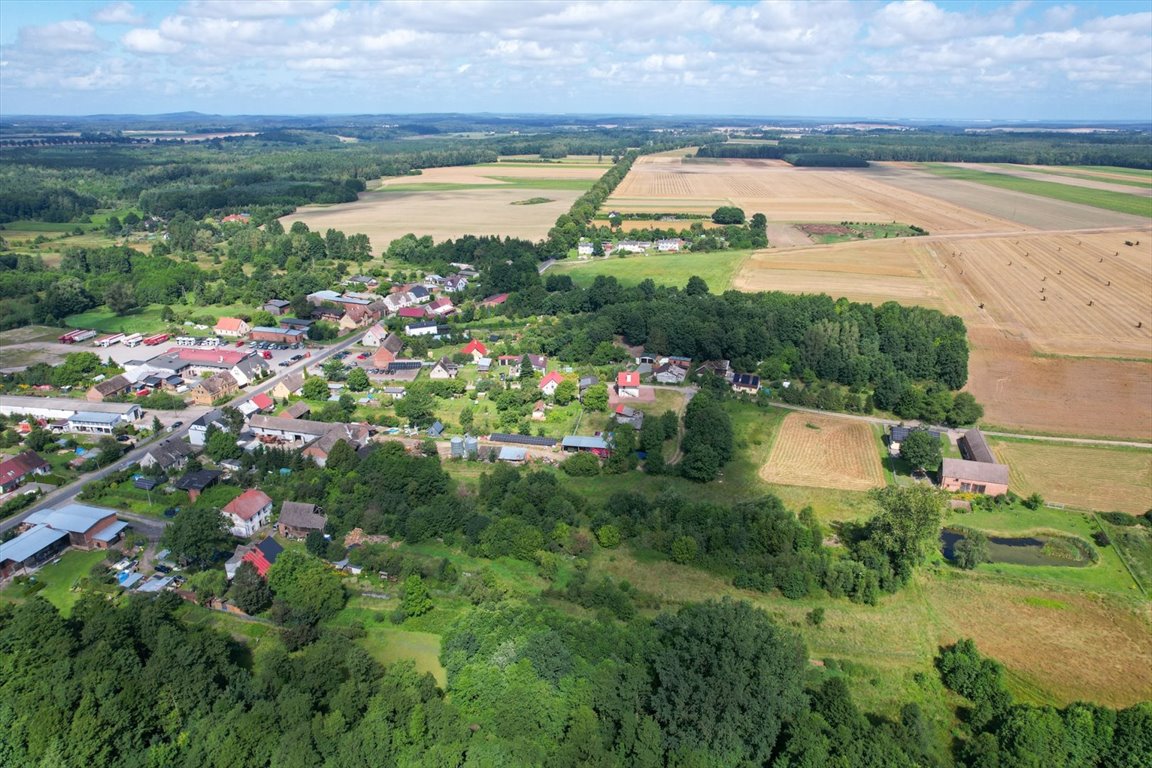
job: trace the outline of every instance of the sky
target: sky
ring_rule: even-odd
[[[898,0],[723,2],[713,0],[491,1],[204,0],[117,2],[1,0],[0,5],[0,116],[19,114],[167,113],[192,110],[216,114],[334,114],[460,112],[575,114],[664,114],[1070,121],[1152,120],[1152,0],[1082,2]]]

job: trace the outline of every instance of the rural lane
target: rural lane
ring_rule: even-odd
[[[138,461],[143,457],[152,443],[161,437],[182,437],[186,435],[193,419],[189,419],[179,428],[152,438],[148,441],[137,446],[111,465],[82,476],[72,482],[45,495],[35,503],[14,515],[0,522],[0,534],[20,524],[31,514],[40,510],[75,501],[85,484],[101,479]],[[235,407],[257,395],[271,390],[282,376],[307,366],[320,364],[329,357],[346,349],[360,339],[361,335],[357,333],[338,344],[312,352],[312,356],[275,372],[272,377],[232,399],[227,405]],[[151,518],[119,514],[125,519],[156,522]]]

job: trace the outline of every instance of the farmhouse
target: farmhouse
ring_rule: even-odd
[[[479,340],[474,339],[461,349],[461,354],[470,355],[475,363],[481,359],[487,357],[488,353],[488,348]]]
[[[733,391],[739,393],[756,394],[760,388],[760,376],[752,374],[735,373],[731,380],[731,386]]]
[[[239,390],[239,384],[233,375],[227,372],[221,372],[206,379],[190,391],[190,397],[195,404],[202,405],[212,405],[216,400],[233,394]]]
[[[292,328],[253,327],[248,335],[252,341],[264,341],[279,344],[302,344],[307,338],[307,331],[303,329]]]
[[[363,425],[338,423],[332,425],[326,433],[302,451],[302,455],[312,458],[318,466],[324,467],[330,453],[337,443],[342,440],[348,443],[354,450],[366,444],[370,436],[368,428]]]
[[[467,287],[469,282],[467,276],[461,274],[457,274],[445,278],[442,287],[443,291],[450,293],[456,293],[464,291]]]
[[[240,565],[245,562],[250,563],[262,578],[266,578],[269,569],[283,551],[283,547],[271,537],[267,537],[258,543],[238,546],[233,555],[225,564],[226,577],[230,580],[234,579]]]
[[[379,323],[377,323],[370,328],[365,334],[361,342],[364,346],[373,347],[379,347],[385,338],[390,335],[389,330]]]
[[[289,406],[282,412],[281,417],[288,419],[303,419],[311,414],[310,405],[305,401],[301,400],[294,403]]]
[[[436,335],[438,332],[438,326],[436,322],[431,320],[411,324],[405,327],[405,334],[411,336],[423,336]]]
[[[553,396],[559,384],[563,381],[563,377],[559,373],[555,371],[544,376],[539,383],[539,388],[546,396]]]
[[[49,474],[51,470],[50,465],[34,451],[28,450],[0,463],[0,492],[6,493],[16,489],[30,477]]]
[[[250,385],[262,377],[267,370],[266,362],[261,356],[251,355],[235,365],[228,371],[236,381],[238,385],[242,387]]]
[[[679,252],[683,245],[683,241],[679,238],[669,238],[667,239],[661,239],[656,241],[656,247],[659,252]]]
[[[375,278],[370,276],[358,275],[347,279],[346,283],[371,288],[375,288],[379,285],[379,281]]]
[[[249,489],[228,503],[222,510],[228,517],[231,523],[230,531],[237,536],[247,538],[252,536],[256,530],[264,526],[269,520],[273,506],[272,499],[260,489]]]
[[[214,328],[214,333],[218,336],[236,338],[246,335],[250,330],[249,324],[244,320],[240,318],[226,317],[220,317]]]
[[[273,397],[279,400],[285,400],[292,396],[299,395],[303,387],[304,379],[304,373],[298,371],[286,375],[280,378],[278,382],[274,385],[270,393]]]
[[[564,437],[561,444],[564,451],[571,453],[582,452],[591,452],[601,457],[607,457],[611,452],[611,448],[608,442],[602,437],[590,436],[572,435]]]
[[[441,297],[430,303],[426,306],[426,311],[429,315],[438,316],[445,316],[455,312],[455,308],[450,298],[446,297]]]
[[[966,492],[979,493],[996,496],[1006,493],[1009,487],[1009,466],[997,462],[982,433],[977,429],[970,429],[956,441],[964,459],[944,458],[940,472],[940,486],[945,490],[956,492]]]
[[[634,371],[630,372],[625,372],[618,373],[616,382],[617,392],[620,397],[640,397],[640,374]]]
[[[316,513],[316,505],[308,503],[285,501],[282,505],[277,527],[281,536],[289,538],[304,538],[312,531],[323,531],[328,519],[323,515]]]
[[[338,325],[339,330],[345,333],[350,332],[374,322],[379,319],[380,314],[373,311],[370,306],[349,305],[340,319]]]
[[[121,374],[106,379],[92,386],[86,393],[86,399],[90,402],[103,402],[106,398],[113,397],[123,394],[132,386],[132,382],[125,376]]]
[[[594,255],[594,246],[591,241],[581,240],[578,244],[577,249],[578,255],[586,257]]]

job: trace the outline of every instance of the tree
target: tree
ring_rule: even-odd
[[[695,538],[686,535],[678,538],[672,543],[671,552],[673,561],[682,564],[688,564],[694,561],[697,555],[699,546]]]
[[[266,310],[261,309],[251,313],[248,321],[250,326],[255,327],[276,327],[277,322],[274,316]]]
[[[329,396],[329,390],[327,382],[323,377],[308,377],[303,384],[302,393],[305,399],[316,401],[326,401]]]
[[[360,392],[367,390],[370,386],[369,377],[363,368],[356,367],[347,375],[347,386],[351,391]]]
[[[181,562],[197,568],[205,568],[216,560],[223,553],[230,550],[233,540],[228,528],[227,518],[217,509],[206,505],[185,508],[165,529],[161,539],[163,546],[170,550]]]
[[[139,305],[132,283],[122,280],[118,280],[109,284],[103,295],[104,303],[117,315],[124,315]]]
[[[187,583],[188,588],[195,594],[199,603],[203,605],[207,604],[212,600],[223,596],[228,587],[226,575],[222,569],[212,569],[198,572],[189,577]]]
[[[396,402],[395,407],[396,416],[407,419],[410,423],[420,427],[429,425],[433,422],[435,415],[434,411],[435,403],[432,394],[422,387],[410,387],[406,392],[405,396]]]
[[[319,559],[299,550],[287,550],[281,554],[268,570],[267,579],[277,601],[282,601],[288,609],[285,623],[315,624],[336,614],[343,607],[346,597],[340,577]]]
[[[555,404],[562,406],[566,405],[571,402],[577,396],[577,382],[571,379],[565,379],[557,385],[554,395]]]
[[[154,415],[151,424],[151,429],[154,434],[159,434],[162,430],[162,424],[157,416]]]
[[[783,724],[805,709],[803,677],[807,663],[807,652],[799,638],[747,603],[723,600],[687,606],[674,615],[663,614],[654,621],[656,635],[648,662],[654,685],[649,701],[650,711],[663,728],[667,745],[679,755],[701,749],[721,758],[716,764],[735,765],[768,765]]]
[[[982,563],[989,561],[988,538],[983,532],[972,529],[964,529],[962,538],[956,541],[952,548],[952,559],[956,566],[965,570],[970,570]]]
[[[934,469],[939,466],[942,454],[940,440],[927,430],[917,429],[910,432],[900,446],[900,456],[915,468],[922,471],[929,468]]]
[[[608,393],[606,384],[600,383],[587,388],[584,393],[582,400],[584,407],[589,410],[602,412],[607,409],[608,399]]]
[[[722,225],[740,225],[745,223],[745,213],[741,208],[733,206],[721,206],[713,212],[711,218],[714,223]]]
[[[342,360],[335,358],[331,358],[324,362],[321,367],[326,379],[331,382],[344,380],[347,374]]]
[[[975,400],[974,396],[967,392],[958,392],[955,396],[947,416],[947,423],[951,426],[956,426],[973,424],[984,416],[984,408]]]
[[[359,463],[359,458],[356,453],[356,449],[346,440],[339,438],[330,450],[325,466],[332,476],[341,476],[353,471]]]
[[[428,590],[420,576],[416,574],[412,574],[404,581],[401,607],[406,617],[413,617],[422,615],[432,610],[433,603]]]
[[[324,557],[327,546],[327,539],[321,531],[313,530],[308,533],[305,539],[305,547],[308,552],[317,557]]]
[[[579,452],[572,455],[560,463],[560,469],[570,476],[585,477],[598,475],[600,471],[600,460],[593,452]]]
[[[617,547],[621,542],[621,535],[619,530],[615,525],[609,524],[605,524],[595,531],[597,540],[602,547],[609,549]]]
[[[206,432],[205,453],[210,458],[217,463],[224,460],[241,458],[244,454],[244,450],[237,443],[235,435],[226,430],[220,429],[211,424]]]
[[[694,275],[689,278],[684,292],[690,296],[696,296],[705,295],[709,292],[709,288],[706,282],[698,276]]]
[[[460,417],[460,425],[462,430],[467,433],[470,433],[474,425],[474,413],[471,406],[466,406],[461,410]]]
[[[268,609],[272,602],[272,593],[266,582],[261,578],[253,565],[246,561],[240,564],[228,593],[228,599],[241,610],[248,614],[256,614]]]
[[[1022,503],[1025,507],[1031,510],[1039,510],[1044,504],[1044,499],[1038,492],[1034,492],[1022,501]]]
[[[117,216],[113,215],[108,218],[105,229],[105,232],[109,235],[114,237],[119,235],[123,228],[123,224]]]
[[[524,380],[528,380],[534,378],[535,372],[530,359],[528,355],[524,355],[523,354],[519,371],[519,379]]]
[[[943,496],[934,489],[924,485],[916,485],[909,487],[890,487],[879,490],[875,495],[883,512],[869,520],[867,540],[887,556],[898,583],[905,583],[915,567],[922,563],[937,544],[943,515]]]

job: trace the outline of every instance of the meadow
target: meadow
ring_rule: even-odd
[[[546,274],[569,274],[577,285],[584,287],[590,286],[598,275],[615,277],[621,284],[629,286],[638,284],[645,279],[653,279],[659,284],[683,287],[692,275],[703,278],[713,293],[720,293],[731,287],[732,279],[751,252],[747,251],[719,251],[707,253],[662,253],[607,257],[585,261],[571,259],[555,263]]]

